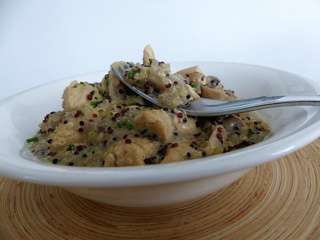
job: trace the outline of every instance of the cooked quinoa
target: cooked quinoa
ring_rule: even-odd
[[[237,98],[233,91],[225,89],[220,80],[214,76],[206,76],[199,67],[195,66],[172,73],[168,63],[156,60],[154,53],[150,46],[146,46],[144,50],[143,63],[139,64],[124,62],[117,62],[112,64],[122,64],[127,70],[125,74],[126,80],[148,93],[156,94],[159,100],[165,108],[152,106],[141,98],[130,91],[109,71],[104,77],[101,82],[93,83],[73,81],[63,92],[63,110],[47,114],[40,125],[38,133],[27,140],[27,144],[32,153],[41,160],[55,164],[74,166],[109,167],[135,166],[142,165],[168,163],[200,158],[205,156],[219,154],[260,142],[268,135],[270,131],[267,123],[260,118],[254,113],[244,113],[215,117],[189,117],[178,107],[187,104],[201,97],[223,100],[232,100]]]

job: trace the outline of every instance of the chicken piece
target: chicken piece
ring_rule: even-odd
[[[151,46],[152,45],[146,45],[143,51],[143,64],[146,65],[150,65],[151,61],[154,59],[155,59],[155,55],[153,50]]]
[[[211,99],[226,100],[233,100],[237,98],[232,94],[233,93],[228,92],[222,88],[219,87],[215,88],[211,88],[206,86],[202,86],[201,89],[201,93],[202,97],[211,98]]]
[[[46,115],[43,121],[40,125],[40,130],[43,134],[44,133],[48,132],[48,130],[53,129],[55,129],[59,124],[62,120],[64,115],[64,113],[60,111],[61,112],[53,112]]]
[[[170,71],[170,66],[167,64],[161,64],[156,61],[153,61],[149,69],[149,74],[148,79],[153,87],[159,91],[160,92],[164,92],[169,84],[172,85],[172,82],[169,77]]]
[[[170,79],[173,84],[170,83],[169,87],[167,87],[165,91],[157,96],[161,104],[170,108],[175,108],[178,106],[185,105],[190,102],[194,100],[199,99],[200,97],[190,85],[186,84],[184,79],[181,75],[177,74],[170,75]]]
[[[191,67],[190,67],[180,70],[177,72],[175,72],[184,76],[184,77],[188,77],[188,75],[195,73],[199,73],[203,75],[203,73],[199,67],[197,66],[193,66]]]
[[[76,123],[70,121],[66,124],[61,124],[50,134],[49,138],[53,140],[50,146],[52,149],[56,149],[62,147],[67,146],[70,144],[80,143],[84,140],[83,135],[82,133],[78,132],[76,126],[77,128]]]
[[[168,107],[169,108],[175,108],[179,106],[187,105],[190,101],[196,100],[200,98],[199,96],[189,85],[185,84],[179,84],[158,95],[159,102],[164,106]]]
[[[170,72],[170,65],[163,62],[159,62],[155,59],[155,55],[153,50],[151,46],[150,45],[146,45],[143,52],[143,62],[144,66],[148,66],[148,79],[155,89],[156,89],[161,92],[162,92],[166,89],[166,85],[170,83],[170,78],[169,80],[168,76]]]
[[[224,149],[224,143],[226,139],[226,132],[223,126],[221,125],[217,125],[216,127],[215,125],[207,144],[207,145],[204,149],[207,155],[211,155],[221,153],[223,153]]]
[[[142,128],[146,128],[151,132],[157,135],[162,142],[168,142],[171,138],[173,134],[174,128],[171,117],[163,110],[146,110],[137,115],[137,116],[134,120],[135,123],[137,127]]]
[[[160,162],[163,163],[169,163],[176,162],[188,159],[192,159],[201,157],[202,156],[202,152],[191,147],[191,142],[189,141],[183,141],[185,142],[174,143],[168,146],[164,159]]]
[[[148,158],[156,153],[159,147],[159,143],[143,138],[129,138],[120,141],[113,145],[104,155],[104,162],[105,160],[104,167],[114,167],[133,166],[144,165],[144,159]]]
[[[195,119],[191,118],[183,117],[185,118],[180,118],[176,116],[173,117],[173,121],[175,128],[175,130],[178,134],[179,137],[184,136],[196,134],[198,131],[197,126],[196,128],[196,123]]]
[[[173,83],[177,86],[184,85],[187,89],[187,95],[189,94],[191,96],[191,100],[194,99],[198,99],[199,97],[199,96],[195,90],[197,90],[189,85],[190,83],[189,79],[184,78],[182,75],[176,73],[171,75],[170,74],[170,78]],[[181,97],[185,97],[187,96],[183,96]],[[189,100],[190,102],[190,99]]]
[[[194,87],[197,93],[200,94],[201,92],[201,86],[202,86],[207,84],[206,80],[205,75],[201,73],[196,72],[189,75],[190,82],[190,85]]]
[[[149,76],[149,72],[150,68],[149,67],[139,66],[140,67],[130,69],[127,74],[127,81],[136,86],[139,88],[143,89],[148,81]]]
[[[190,95],[192,100],[196,100],[200,98],[200,97],[196,91],[196,89],[195,89],[189,85],[186,85],[187,89],[188,87],[189,93]]]
[[[204,74],[198,66],[193,66],[176,72],[189,80],[189,84],[194,87],[195,91],[199,94],[201,93],[201,86],[206,85],[207,83],[207,79]]]
[[[92,100],[93,101],[97,101],[102,100],[102,98],[98,90],[95,86],[88,83],[73,81],[64,91],[63,96],[63,107],[65,111],[72,111],[78,109],[79,109],[85,105],[90,104]]]

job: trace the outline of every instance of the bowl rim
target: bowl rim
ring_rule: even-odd
[[[311,124],[305,128],[268,144],[255,144],[246,148],[241,151],[235,151],[207,157],[174,163],[142,166],[126,167],[117,168],[81,167],[77,167],[59,166],[41,163],[38,164],[41,170],[32,168],[20,167],[15,164],[11,164],[4,165],[0,158],[0,175],[29,182],[60,186],[97,187],[118,187],[141,186],[161,184],[194,180],[241,170],[253,167],[272,160],[279,158],[296,150],[311,142],[320,136],[320,120]],[[296,74],[274,68],[257,65],[231,62],[211,61],[195,61],[199,63],[208,63],[241,65],[275,71],[288,74],[302,79],[313,87],[319,93],[319,85],[314,81]],[[24,93],[62,81],[68,80],[75,77],[102,73],[102,71],[96,71],[76,75],[45,83],[17,93],[9,97],[0,100],[0,107],[7,102]],[[189,63],[187,61],[175,63]],[[296,143],[293,146],[292,142]]]

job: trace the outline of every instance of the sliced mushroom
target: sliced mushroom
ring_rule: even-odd
[[[225,129],[229,132],[240,131],[238,130],[244,126],[244,125],[243,121],[238,117],[234,115],[231,115],[233,116],[227,118],[223,120],[223,125]]]
[[[222,88],[224,87],[221,82],[217,77],[209,75],[210,76],[206,76],[206,82],[208,87],[214,88],[219,87],[217,88]]]

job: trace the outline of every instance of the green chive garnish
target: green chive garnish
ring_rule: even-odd
[[[118,127],[116,128],[122,128],[124,127],[128,129],[128,130],[132,130],[134,127],[133,123],[131,123],[131,122],[127,120],[122,120],[124,121],[117,122],[116,126]]]
[[[117,122],[117,124],[116,124],[118,128],[122,128],[123,126],[122,122]]]
[[[200,87],[201,86],[197,83],[191,83],[191,85],[190,83],[191,87],[196,89]]]
[[[103,96],[102,97],[106,98],[108,95],[106,91],[102,91],[99,93]]]
[[[90,104],[93,108],[95,108],[101,103],[103,102],[101,101],[91,101]]]
[[[135,72],[133,71],[129,71],[127,75],[129,79],[133,79],[135,74]]]
[[[126,128],[127,126],[127,129],[131,130],[135,127],[134,126],[131,122],[128,122]]]
[[[68,145],[67,150],[67,151],[71,151],[75,149],[75,145],[72,144]]]
[[[28,143],[32,143],[37,142],[39,141],[38,137],[31,137],[33,138],[26,139],[27,144]]]

